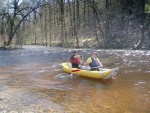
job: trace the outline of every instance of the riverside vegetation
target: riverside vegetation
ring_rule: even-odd
[[[75,47],[79,48],[83,47],[90,48],[116,49],[149,49],[150,47],[150,0],[88,0],[31,0],[2,0],[0,3],[0,44],[2,49],[9,48],[13,45],[20,45],[18,46],[27,45],[34,45],[53,46],[68,47],[70,48]]]

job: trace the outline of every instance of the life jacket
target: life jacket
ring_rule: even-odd
[[[97,68],[99,65],[98,60],[97,60],[93,58],[92,59],[91,57],[92,61],[89,65],[92,69],[92,67],[95,68],[93,67]]]
[[[74,55],[70,58],[70,62],[75,64],[79,64],[80,61],[79,58],[74,58]]]

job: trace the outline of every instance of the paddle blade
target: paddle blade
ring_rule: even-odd
[[[72,72],[77,72],[81,70],[79,69],[74,69],[76,70],[72,70]]]

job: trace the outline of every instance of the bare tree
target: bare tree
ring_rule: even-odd
[[[95,16],[94,18],[95,18],[98,24],[97,26],[96,26],[99,31],[100,33],[101,31],[102,36],[101,36],[103,40],[103,44],[105,49],[106,47],[106,40],[104,32],[102,29],[102,25],[101,27],[99,16],[100,12],[99,12],[97,4],[95,0],[90,1],[92,0],[88,0],[89,3],[91,8],[92,8],[93,12]],[[99,39],[96,35],[96,38],[99,44]]]
[[[42,0],[38,0],[35,5],[31,6],[33,5],[29,5],[25,7],[21,7],[21,4],[19,4],[19,0],[14,0],[10,3],[12,4],[11,9],[7,9],[10,10],[12,10],[7,12],[8,18],[9,24],[8,22],[9,26],[9,35],[7,45],[10,45],[12,40],[14,36],[21,24],[29,15],[31,13],[41,6],[42,2]]]

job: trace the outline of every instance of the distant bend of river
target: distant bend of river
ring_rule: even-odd
[[[31,46],[24,46],[23,49],[9,50],[0,50],[0,113],[66,113],[150,113],[150,51],[146,50],[142,51],[138,50],[105,50],[99,49],[95,50],[89,49],[73,49],[53,47]],[[115,77],[111,79],[106,80],[102,80],[92,79],[64,73],[61,67],[60,63],[69,61],[71,55],[74,50],[77,50],[83,57],[84,62],[87,58],[91,56],[91,51],[97,51],[98,57],[105,67],[109,68],[120,67],[119,71]]]

